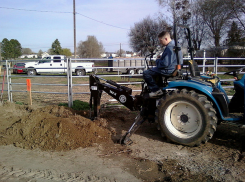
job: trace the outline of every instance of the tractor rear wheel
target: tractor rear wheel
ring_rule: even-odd
[[[185,89],[180,90],[176,89],[176,90],[170,92],[163,97],[159,102],[157,108],[156,114],[159,126],[163,135],[167,137],[171,141],[180,144],[190,146],[197,146],[202,143],[206,143],[210,139],[211,139],[215,131],[216,131],[217,123],[216,111],[212,106],[211,102],[207,100],[206,96],[198,94],[194,91],[189,91]]]

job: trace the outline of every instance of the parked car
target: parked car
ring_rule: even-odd
[[[67,61],[65,56],[63,55],[50,55],[48,56],[43,58],[43,59],[36,62],[27,62],[25,63],[25,67],[24,72],[25,72],[29,75],[34,75],[44,73],[66,73],[67,71]],[[73,73],[74,73],[78,76],[83,76],[87,74],[85,73],[93,72],[94,68],[94,63],[92,62],[72,62],[71,65],[72,69],[71,69]]]
[[[14,68],[13,71],[14,74],[23,73],[23,71],[24,73],[23,68],[25,68],[25,63],[17,63],[12,67]]]

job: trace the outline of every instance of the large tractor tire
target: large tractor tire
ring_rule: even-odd
[[[179,90],[177,89],[171,92],[170,92],[160,99],[156,111],[157,121],[159,125],[159,128],[164,136],[172,142],[188,146],[198,146],[202,143],[206,143],[210,139],[211,139],[215,131],[216,131],[217,123],[216,111],[212,106],[211,102],[207,100],[206,96],[198,94],[194,91],[189,91],[185,89]]]

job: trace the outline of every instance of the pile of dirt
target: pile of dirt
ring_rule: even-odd
[[[74,110],[61,106],[49,106],[41,108],[35,108],[35,106],[21,106],[10,103],[5,103],[4,106],[0,107],[0,145],[14,144],[14,146],[20,147],[26,149],[32,149],[39,148],[43,150],[49,150],[62,151],[75,149],[81,147],[85,148],[91,146],[96,143],[112,142],[111,137],[111,132],[107,128],[107,123],[102,121],[97,121],[93,122],[89,119],[77,114]]]

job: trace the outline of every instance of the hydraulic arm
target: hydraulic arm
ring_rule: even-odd
[[[100,101],[103,90],[105,92],[114,98],[122,104],[131,110],[138,110],[140,109],[137,103],[137,97],[132,96],[132,89],[118,84],[113,81],[104,79],[98,76],[94,75],[90,75],[89,82],[90,80],[90,89],[91,93],[90,100],[90,111],[94,110],[94,113],[92,117],[91,115],[91,119],[98,117],[100,108]],[[106,81],[104,82],[106,83],[101,83],[100,80]]]

